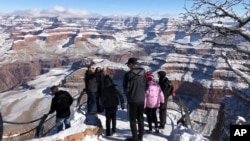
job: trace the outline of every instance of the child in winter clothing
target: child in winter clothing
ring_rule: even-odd
[[[146,92],[145,95],[145,101],[146,113],[148,122],[149,130],[147,130],[148,133],[152,133],[152,122],[154,122],[155,126],[155,132],[157,133],[159,132],[157,120],[156,111],[159,106],[160,108],[160,104],[163,103],[164,103],[164,96],[162,91],[159,85],[154,80],[153,76],[149,73],[147,73],[147,75],[149,87]]]

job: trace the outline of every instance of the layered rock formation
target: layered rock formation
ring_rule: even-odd
[[[242,103],[249,103],[249,85],[229,67],[221,54],[226,51],[230,54],[229,58],[242,73],[250,74],[248,66],[241,65],[241,61],[246,61],[250,59],[248,55],[239,54],[230,49],[224,48],[214,47],[209,44],[204,44],[200,42],[200,36],[196,34],[187,35],[185,31],[178,29],[178,21],[171,19],[154,20],[150,18],[92,18],[85,19],[77,18],[70,18],[61,20],[48,18],[28,18],[24,21],[19,19],[23,17],[14,18],[2,17],[1,24],[2,29],[0,34],[1,38],[0,75],[0,86],[1,92],[10,90],[19,86],[30,80],[36,76],[47,72],[50,68],[71,66],[72,69],[76,70],[87,65],[95,58],[104,59],[123,64],[130,56],[135,56],[141,59],[141,64],[155,75],[158,70],[165,70],[169,79],[173,81],[176,94],[187,99],[186,101],[191,111],[198,107],[202,107],[202,103],[212,103],[219,104],[221,98],[228,97],[239,99],[238,107]],[[125,72],[123,68],[114,70],[112,76],[116,79],[122,79]],[[232,105],[227,103],[223,106],[228,112]],[[195,108],[187,101],[194,99]],[[249,111],[244,105],[244,111]],[[218,117],[224,117],[220,113]],[[232,118],[236,115],[228,115]],[[225,121],[226,124],[231,121]],[[222,118],[217,118],[220,119],[229,120]],[[222,126],[217,127],[222,129]],[[149,59],[143,60],[148,57]]]

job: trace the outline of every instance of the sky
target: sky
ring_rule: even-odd
[[[47,9],[55,8],[55,7],[59,8],[70,9],[76,9],[86,11],[86,12],[97,13],[107,16],[107,15],[122,14],[130,14],[147,13],[164,14],[168,14],[175,15],[179,13],[184,11],[183,9],[185,1],[186,0],[129,0],[76,0],[72,1],[66,0],[14,0],[2,0],[1,3],[0,8],[0,12],[3,13],[7,13],[19,10],[36,9],[42,10]]]
[[[105,16],[114,16],[118,15],[125,16],[143,16],[160,18],[165,17],[178,18],[181,13],[185,13],[184,7],[190,8],[193,4],[193,0],[76,0],[72,1],[68,0],[2,0],[0,7],[0,15],[7,14],[17,15],[48,16],[63,16],[55,13],[61,12],[69,14],[70,17],[74,16],[75,18],[78,14],[78,17],[87,16],[85,15],[91,16],[95,15],[100,16],[98,15]],[[235,10],[237,14],[243,14],[245,10],[243,9],[242,4],[234,6]],[[249,4],[249,0],[243,0],[243,2]],[[223,1],[217,0],[212,0],[212,2],[219,1],[220,4]]]

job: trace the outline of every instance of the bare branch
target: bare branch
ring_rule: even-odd
[[[183,21],[188,21],[186,24],[187,28],[184,28],[190,33],[188,34],[196,33],[200,34],[203,39],[202,41],[205,42],[212,43],[213,46],[232,48],[236,52],[243,53],[250,56],[250,46],[246,44],[243,46],[239,44],[244,43],[250,43],[250,3],[244,3],[244,0],[222,0],[224,1],[216,0],[189,0],[192,1],[192,6],[188,8],[188,6],[184,8],[186,12],[181,14]],[[245,80],[249,84],[250,84],[248,76],[243,74],[237,70],[234,70],[234,72]],[[236,9],[240,7],[243,11],[244,9],[243,13],[239,13]],[[228,58],[225,58],[229,63]]]
[[[232,65],[232,64],[227,56],[227,54],[222,54],[222,55],[226,61],[226,62],[233,71],[240,76],[242,77],[240,78],[243,78],[248,84],[250,87],[250,78],[249,80],[250,76],[239,70],[234,68]]]

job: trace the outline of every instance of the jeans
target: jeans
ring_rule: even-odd
[[[63,124],[65,126],[65,130],[66,129],[71,127],[70,120],[70,116],[63,118],[56,118],[56,121],[57,133],[63,130]]]
[[[96,93],[92,92],[88,93],[87,94],[88,98],[87,99],[87,109],[88,113],[93,113],[91,114],[96,113],[97,113],[96,97]]]

